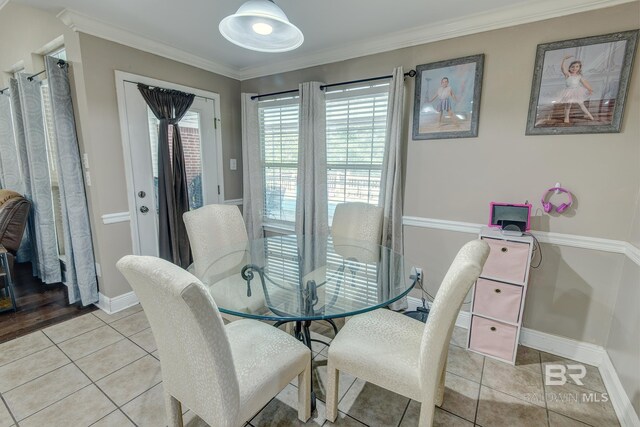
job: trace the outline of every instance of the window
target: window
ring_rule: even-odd
[[[59,177],[59,169],[57,163],[57,143],[54,125],[54,122],[48,79],[41,80],[42,113],[43,117],[49,170],[52,200],[57,242],[59,255],[64,259],[65,251],[62,217],[62,209],[60,196]]]
[[[295,223],[297,184],[298,149],[299,97],[294,98],[262,101],[259,104],[259,130],[264,166],[264,216],[265,222],[278,223]]]
[[[330,224],[337,204],[347,202],[362,202],[376,205],[379,199],[382,164],[384,156],[388,97],[388,83],[369,87],[348,88],[327,93],[326,107],[327,137],[327,174],[329,217]]]
[[[200,121],[201,119],[199,111],[188,110],[179,123],[185,163],[187,187],[190,209],[196,209],[204,206],[202,187],[202,155]],[[155,116],[149,107],[147,107],[147,113],[150,141],[156,210],[158,212],[158,153],[159,121]],[[169,150],[169,158],[172,159],[172,145],[173,125],[168,128]]]
[[[337,203],[349,202],[378,203],[385,144],[388,95],[388,84],[376,84],[371,86],[343,88],[326,93],[327,174],[329,223],[331,223]],[[297,186],[299,116],[299,98],[293,98],[262,101],[258,104],[260,140],[264,164],[264,220],[266,224],[292,225],[295,221]],[[344,275],[345,282],[328,281],[327,287],[340,286],[340,290],[350,301],[367,302],[378,301],[377,289],[369,287],[371,283],[376,283],[377,266],[347,260],[332,251],[327,256],[327,276],[333,277],[333,273],[345,268],[358,273]],[[269,253],[268,271],[272,276],[295,282],[299,280],[296,236],[288,235],[280,238],[266,240],[266,249]]]
[[[330,224],[337,204],[345,202],[361,202],[377,204],[379,199],[381,175],[385,144],[388,95],[388,83],[359,87],[350,87],[328,92],[326,98],[328,214]],[[292,98],[261,101],[259,105],[259,128],[264,166],[264,217],[265,223],[291,224],[295,222],[297,185],[299,104],[299,97]]]
[[[64,47],[62,47],[48,54],[48,56],[55,57],[53,58],[60,59],[66,61],[67,59],[66,51]]]

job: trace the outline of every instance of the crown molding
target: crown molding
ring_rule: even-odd
[[[69,9],[65,9],[57,15],[60,20],[74,31],[81,32],[105,39],[238,80],[244,80],[316,66],[452,38],[524,24],[633,2],[639,0],[541,0],[492,10],[464,17],[409,29],[356,42],[337,48],[328,48],[287,60],[256,67],[237,68],[216,62],[110,24]],[[0,0],[0,9],[9,1]]]
[[[464,17],[413,28],[352,43],[341,47],[324,49],[311,54],[285,61],[279,61],[263,66],[239,69],[240,80],[244,80],[331,63],[364,56],[467,35],[509,27],[602,8],[633,2],[637,0],[543,0],[491,10]]]
[[[238,70],[226,65],[220,64],[183,50],[129,31],[69,9],[65,9],[57,15],[61,21],[75,32],[81,32],[111,41],[166,58],[238,80],[239,78]]]

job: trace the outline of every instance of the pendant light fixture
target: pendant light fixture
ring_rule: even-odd
[[[219,23],[219,30],[224,37],[231,42],[246,49],[263,52],[283,52],[295,49],[304,43],[304,37],[300,29],[290,22],[284,12],[271,0],[249,0],[240,7],[235,14],[226,17]]]

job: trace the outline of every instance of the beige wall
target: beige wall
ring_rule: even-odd
[[[241,91],[263,93],[295,88],[299,82],[314,80],[330,83],[388,74],[399,64],[408,70],[417,65],[481,53],[485,53],[485,63],[478,138],[451,140],[413,141],[407,136],[404,215],[486,224],[489,201],[533,202],[534,208],[533,229],[627,241],[640,184],[640,93],[640,54],[636,56],[621,134],[607,134],[544,136],[524,136],[536,47],[542,43],[640,28],[640,3],[635,3],[418,46],[241,82]],[[525,327],[605,346],[616,301],[616,292],[625,257],[618,254],[544,244],[543,249],[545,260],[540,269],[532,272],[524,322]],[[459,247],[474,236],[470,234],[405,227],[405,254],[424,268],[433,292]],[[576,202],[574,208],[564,215],[542,213],[539,200],[544,190],[558,181],[573,191]],[[409,134],[413,105],[414,79],[406,79],[407,92],[405,133]]]
[[[610,330],[606,347],[607,351],[625,390],[630,398],[636,412],[640,417],[640,309],[640,265],[634,263],[631,259],[627,259],[624,265],[620,279]],[[632,224],[629,241],[640,249],[640,205],[636,205],[634,220]]]
[[[606,343],[616,301],[616,292],[621,271],[626,259],[624,255],[570,247],[542,244],[544,261],[540,268],[531,270],[523,323],[524,327],[551,334],[563,336],[576,340],[601,345]],[[424,268],[427,292],[434,296],[443,277],[457,252],[463,244],[477,236],[473,234],[423,228],[405,227],[405,253],[411,262]],[[419,297],[421,293],[414,290],[411,295]],[[469,304],[464,304],[462,310],[469,311]],[[465,301],[470,302],[470,296]]]
[[[9,2],[0,10],[0,88],[7,87],[10,75],[6,73],[16,64],[21,61],[24,63],[25,71],[33,73],[38,72],[44,69],[44,63],[41,56],[34,53],[61,35],[67,40],[74,39],[74,33],[69,29],[54,15],[41,10]]]
[[[0,66],[2,87],[6,86],[9,75],[4,72],[22,59],[28,72],[37,72],[43,69],[42,56],[34,53],[63,34],[70,65],[80,147],[89,157],[91,184],[87,189],[96,259],[102,270],[99,285],[100,292],[110,298],[129,292],[130,288],[114,266],[119,258],[132,252],[131,235],[129,223],[103,224],[101,217],[105,214],[128,211],[124,164],[115,86],[115,69],[218,93],[221,100],[222,136],[225,192],[226,199],[242,198],[242,182],[239,81],[222,76],[85,34],[72,32],[52,13],[10,2],[0,11]],[[228,167],[230,158],[238,159],[238,169],[232,172]]]
[[[606,346],[607,351],[623,386],[632,403],[636,412],[640,417],[640,288],[640,266],[628,259],[624,265],[608,339]]]
[[[639,28],[640,4],[635,2],[626,5],[438,42],[241,82],[243,92],[268,92],[295,88],[302,81],[317,80],[329,83],[388,74],[400,64],[408,71],[416,65],[481,53],[485,53],[485,63],[478,138],[407,142],[405,215],[482,223],[487,221],[489,201],[531,201],[535,208],[534,227],[540,230],[626,240],[636,195],[640,186],[640,170],[638,166],[640,125],[640,54],[636,58],[621,134],[607,134],[544,136],[524,136],[537,44]],[[563,216],[541,214],[539,200],[544,190],[559,181],[574,192],[576,201],[575,208]],[[406,130],[411,122],[414,85],[413,79],[407,79]]]
[[[240,111],[238,81],[86,34],[80,33],[79,38],[82,64],[73,64],[77,71],[81,68],[85,85],[76,86],[78,97],[85,100],[78,102],[84,147],[89,157],[92,184],[91,188],[92,210],[100,263],[102,267],[101,293],[109,297],[114,297],[130,291],[128,284],[115,268],[115,264],[121,256],[132,253],[129,223],[103,224],[100,218],[105,214],[128,211],[127,193],[122,145],[115,87],[115,69],[218,93],[221,100],[222,133],[225,195],[227,199],[241,198],[241,164],[236,172],[228,169],[229,158],[237,158],[241,162]]]

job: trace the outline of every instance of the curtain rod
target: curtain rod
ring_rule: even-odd
[[[374,81],[380,80],[389,79],[393,77],[392,75],[385,75],[387,76],[382,76],[370,78],[348,81],[323,85],[322,84],[319,89],[324,90],[331,87]],[[299,92],[299,88],[291,90],[262,94],[252,96],[251,100],[259,99],[259,98],[271,96],[295,93]],[[415,70],[411,70],[408,72],[404,73],[404,77],[413,77],[417,74]]]
[[[46,72],[46,70],[43,70],[35,74],[28,76],[27,79],[32,82],[34,78]],[[61,68],[68,63],[60,58],[57,63],[57,65]],[[9,89],[9,87],[5,87],[7,88],[0,89],[0,95],[3,95],[5,91]]]
[[[46,72],[46,69],[39,72],[29,76],[27,78],[28,81],[33,81],[34,78]],[[67,62],[61,59],[58,59],[57,64],[59,68],[63,68],[67,63]]]
[[[135,84],[137,85],[140,84],[147,86],[151,88],[157,88],[170,90],[174,90],[190,94],[189,92],[186,92],[175,89],[170,89],[164,88],[160,86],[150,85],[145,83],[128,80],[125,79],[124,82]],[[215,101],[215,99],[207,97],[194,94],[193,94],[195,98],[198,98],[206,100]]]

